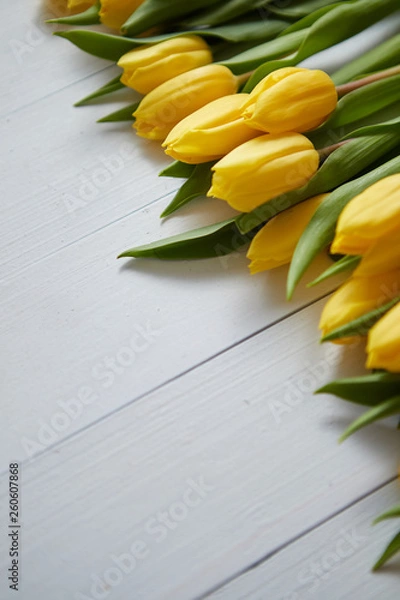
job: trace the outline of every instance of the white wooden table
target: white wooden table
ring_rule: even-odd
[[[220,219],[229,214],[221,201],[201,200],[161,225],[158,217],[180,182],[156,177],[159,170],[169,162],[157,146],[135,138],[128,124],[96,125],[96,119],[120,107],[128,93],[87,108],[74,108],[71,104],[113,77],[116,67],[80,52],[63,39],[51,37],[52,27],[44,25],[40,1],[18,2],[0,5],[2,218],[1,223],[1,367],[2,371],[0,597],[28,600],[191,600],[205,597],[211,600],[390,599],[399,598],[399,570],[392,567],[373,577],[368,570],[397,528],[393,521],[371,528],[373,517],[400,500],[395,478],[398,459],[398,435],[391,421],[368,428],[339,447],[336,439],[360,410],[330,397],[313,397],[313,390],[335,377],[363,372],[363,350],[318,345],[317,323],[324,299],[336,282],[308,291],[303,285],[290,305],[284,299],[285,269],[250,278],[243,253],[222,259],[189,263],[117,262],[114,257],[125,248]],[[20,462],[21,508],[20,594],[8,589],[8,463]],[[307,63],[331,70],[399,29],[400,20],[393,17],[365,34]]]

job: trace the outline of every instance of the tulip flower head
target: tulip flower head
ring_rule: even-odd
[[[100,19],[103,24],[111,28],[119,30],[123,24],[128,18],[145,0],[100,0],[101,6],[99,13]]]
[[[234,94],[216,99],[193,113],[178,123],[169,134],[163,145],[167,154],[177,160],[191,164],[198,164],[217,160],[245,142],[261,134],[262,133],[248,127],[241,116],[241,109],[248,96],[247,94]]]
[[[319,326],[324,336],[336,329],[388,303],[400,294],[400,269],[389,273],[382,274],[372,277],[352,277],[341,286],[330,298],[324,308],[321,318]],[[360,332],[360,336],[364,335],[364,332]]]
[[[300,203],[274,217],[256,234],[251,243],[247,256],[251,263],[249,267],[251,274],[255,274],[259,272],[272,269],[290,263],[292,257],[298,242],[303,232],[317,209],[322,202],[329,194],[321,194]]]
[[[214,174],[208,196],[214,196],[226,201],[235,209],[244,212],[250,212],[265,202],[279,195],[301,187],[316,173],[319,165],[319,155],[311,142],[303,135],[296,133],[289,133],[281,135],[266,134],[249,141],[236,148],[216,164],[213,168]]]
[[[144,97],[134,115],[136,121],[133,125],[139,136],[154,140],[164,140],[178,122],[215,99],[235,93],[238,87],[238,80],[228,68],[220,65],[213,64],[201,67],[182,74],[160,85]]]
[[[400,230],[400,174],[394,174],[383,179],[374,184],[352,199],[342,212],[338,221],[335,238],[332,245],[332,252],[355,255],[364,255],[377,240],[399,228]]]
[[[369,277],[383,273],[389,272],[400,268],[400,230],[394,230],[393,232],[386,235],[379,239],[366,253],[354,273],[355,276],[364,277]]]
[[[375,326],[369,331],[367,350],[368,355],[367,364],[367,368],[372,369],[384,369],[393,372],[400,373],[400,302],[381,318]]]
[[[120,82],[142,94],[146,94],[165,82],[181,74],[191,70],[211,63],[213,59],[209,46],[200,36],[181,36],[154,45],[137,48],[123,55],[117,63],[124,71]]]
[[[243,115],[248,125],[262,131],[275,134],[287,132],[304,132],[314,129],[323,123],[335,109],[337,105],[338,96],[335,85],[329,76],[324,71],[292,67],[288,67],[274,71],[262,80],[252,91],[247,102],[244,107]]]

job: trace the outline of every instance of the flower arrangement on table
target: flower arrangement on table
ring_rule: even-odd
[[[301,61],[354,35],[398,9],[398,0],[348,0],[337,3],[327,0],[294,0],[288,8],[280,8],[270,0],[194,0],[189,3],[177,0],[67,0],[71,14],[51,21],[76,26],[102,23],[116,33],[72,29],[55,33],[87,52],[117,63],[123,73],[76,104],[83,105],[126,86],[143,95],[143,99],[103,118],[100,122],[131,121],[138,135],[159,142],[174,162],[159,175],[186,180],[160,217],[169,216],[194,199],[206,195],[226,202],[240,213],[226,221],[123,252],[121,258],[151,257],[163,260],[196,259],[225,255],[247,244],[250,273],[254,274],[290,263],[287,288],[288,299],[319,252],[328,252],[333,264],[310,285],[315,285],[337,274],[347,272],[349,277],[328,300],[320,321],[323,342],[350,343],[367,337],[367,368],[373,372],[363,377],[336,381],[319,390],[367,407],[367,411],[345,431],[342,440],[372,422],[400,413],[400,33],[332,74],[298,67]],[[391,542],[373,569],[378,569],[400,550],[400,532]],[[400,505],[378,519],[400,517]]]

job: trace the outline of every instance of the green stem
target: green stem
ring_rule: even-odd
[[[341,97],[360,88],[380,80],[386,79],[395,75],[400,74],[400,67],[399,65],[369,76],[359,80],[337,86],[338,97]]]

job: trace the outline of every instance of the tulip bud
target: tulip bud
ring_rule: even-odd
[[[400,372],[400,304],[397,304],[376,323],[369,333],[367,349],[368,357],[366,367],[372,369],[383,369],[396,373]]]
[[[400,267],[400,221],[399,227],[391,233],[379,239],[366,253],[354,273],[355,276],[364,277],[370,277],[382,273],[393,271]]]
[[[258,137],[243,144],[235,149],[217,163],[213,168],[214,174],[208,196],[214,196],[227,201],[230,206],[242,212],[250,212],[265,202],[279,195],[301,187],[316,173],[319,165],[319,155],[310,140],[298,133],[289,133],[282,135],[276,135],[268,134]]]
[[[122,25],[145,0],[101,0],[101,7],[99,13],[100,19],[103,24],[111,28],[119,30]]]
[[[191,70],[211,63],[213,59],[208,45],[200,36],[182,36],[153,45],[135,49],[123,55],[117,63],[124,71],[120,82],[142,94],[146,94],[165,82],[181,74]]]
[[[300,203],[274,217],[256,234],[251,243],[247,256],[251,263],[249,267],[251,274],[255,274],[259,272],[272,269],[290,263],[292,257],[298,242],[303,232],[320,204],[330,194],[321,194]]]
[[[400,269],[389,273],[381,274],[370,278],[358,277],[352,277],[339,288],[328,301],[324,308],[319,325],[324,337],[332,331],[388,303],[400,294]],[[362,331],[359,335],[363,335]]]
[[[243,115],[248,125],[262,131],[277,134],[287,132],[304,132],[314,129],[323,123],[336,108],[338,96],[334,83],[324,71],[293,67],[287,67],[275,71],[267,76],[253,89],[245,106]]]
[[[195,111],[216,99],[237,92],[238,80],[227,67],[213,64],[201,67],[182,74],[160,85],[144,97],[134,115],[136,121],[133,125],[139,136],[155,140],[164,140],[177,123]]]
[[[351,200],[340,215],[337,226],[335,238],[332,245],[332,252],[355,255],[364,255],[377,240],[400,227],[400,174],[394,174],[378,181]]]
[[[262,133],[248,127],[241,116],[241,109],[244,102],[247,98],[247,94],[232,94],[213,101],[193,113],[178,123],[169,134],[163,145],[166,154],[177,160],[191,164],[197,164],[214,161],[229,153],[233,149]]]
[[[95,2],[97,0],[68,0],[67,5],[68,10],[73,14],[79,13],[84,11],[91,7]]]

